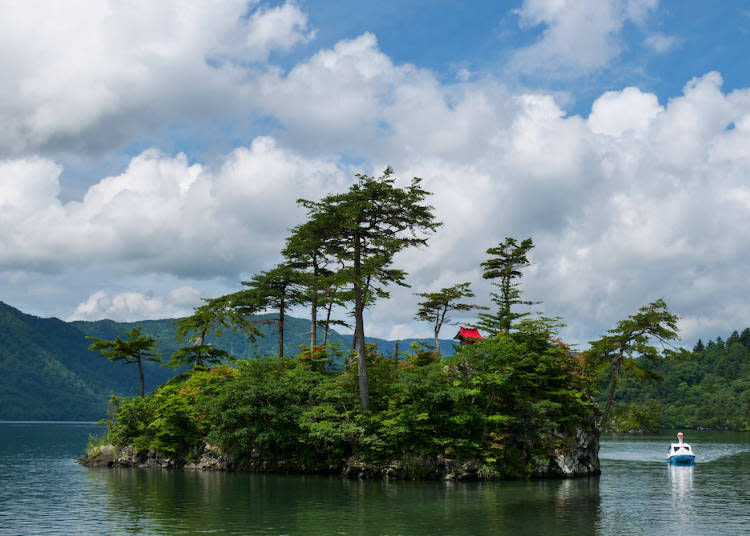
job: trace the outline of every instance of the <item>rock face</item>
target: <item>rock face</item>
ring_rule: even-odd
[[[594,430],[587,431],[579,429],[571,441],[568,449],[557,452],[550,458],[548,464],[537,468],[537,476],[544,478],[567,478],[583,476],[595,476],[601,473],[598,454],[599,450],[599,433]]]
[[[103,446],[94,454],[78,460],[82,465],[93,467],[128,467],[193,470],[339,474],[351,478],[371,478],[460,481],[465,480],[490,480],[509,476],[500,474],[476,460],[460,460],[442,456],[412,456],[382,464],[371,464],[354,457],[344,460],[334,461],[326,465],[313,467],[306,466],[294,460],[252,458],[241,463],[231,454],[223,453],[216,445],[207,444],[192,450],[183,457],[154,450],[137,451],[130,445],[119,450],[111,445]],[[569,441],[567,447],[540,461],[530,471],[518,469],[517,477],[530,476],[534,478],[569,478],[600,475],[599,453],[599,433],[591,430],[580,430]]]

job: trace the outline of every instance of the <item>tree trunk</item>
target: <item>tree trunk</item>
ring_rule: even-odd
[[[311,301],[311,321],[310,358],[312,361],[315,351],[315,347],[317,344],[317,319],[318,297],[318,288],[317,290],[319,272],[316,255],[313,255],[313,274],[314,278]]]
[[[200,335],[196,341],[199,346],[203,346],[205,343],[205,338],[206,332],[202,331]],[[200,357],[200,352],[196,352],[196,354],[194,362],[194,368],[198,368],[201,364]]]
[[[145,383],[143,369],[142,364],[142,360],[140,356],[138,356],[137,359],[138,368],[139,372],[141,389],[141,397],[143,398],[145,395]]]
[[[398,371],[399,359],[399,340],[396,340],[394,346],[394,369]]]
[[[619,375],[622,359],[622,354],[618,360],[617,364],[613,373],[613,378],[612,378],[607,401],[604,412],[601,419],[599,426],[599,432],[602,432],[606,423],[613,401],[613,398],[615,391]]]
[[[355,333],[354,340],[357,347],[359,385],[361,406],[363,410],[369,411],[369,391],[366,356],[365,337],[363,323],[363,314],[364,306],[363,293],[361,285],[361,260],[360,241],[358,236],[355,242],[354,269],[354,280],[355,282],[353,287],[355,303]]]
[[[284,325],[285,303],[283,297],[281,298],[279,310],[278,331],[278,353],[279,357],[283,357],[284,353]]]
[[[436,322],[434,331],[435,343],[435,351],[438,356],[442,355],[441,354],[439,339],[439,333],[445,320],[446,315],[448,310],[448,306],[446,305],[438,317],[436,317]]]
[[[331,302],[328,304],[325,325],[324,329],[323,342],[322,340],[323,346],[327,346],[328,332],[329,332],[330,320],[333,304],[333,298],[331,298]]]
[[[311,326],[310,349],[310,357],[312,360],[315,352],[315,347],[317,343],[317,313],[318,303],[317,290],[313,290],[311,310]]]

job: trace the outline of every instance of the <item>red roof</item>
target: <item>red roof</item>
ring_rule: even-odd
[[[484,339],[484,337],[480,334],[476,328],[468,328],[460,327],[460,328],[454,339]]]

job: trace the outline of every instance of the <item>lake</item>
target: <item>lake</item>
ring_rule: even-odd
[[[750,433],[684,431],[699,458],[694,467],[670,467],[665,462],[666,450],[674,435],[603,439],[601,449],[602,477],[562,481],[484,482],[463,483],[355,481],[334,477],[294,476],[83,468],[73,462],[84,450],[89,435],[101,432],[101,427],[83,423],[0,423],[0,534],[122,534],[409,535],[553,534],[557,535],[698,534],[748,534],[750,530]]]

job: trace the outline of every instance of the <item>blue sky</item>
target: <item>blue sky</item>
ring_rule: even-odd
[[[428,250],[404,253],[397,261],[410,272],[411,286],[369,311],[369,334],[389,338],[428,335],[430,327],[414,322],[415,293],[470,280],[481,297],[489,292],[478,268],[485,250],[509,236],[532,236],[537,245],[523,283],[530,298],[542,300],[543,313],[563,316],[568,339],[582,344],[647,302],[662,296],[681,317],[685,340],[715,337],[750,325],[744,269],[750,259],[747,218],[750,214],[750,61],[747,54],[750,8],[747,3],[650,0],[522,0],[511,2],[414,1],[410,2],[253,1],[129,3],[80,1],[67,4],[0,5],[0,118],[5,126],[0,144],[0,299],[34,314],[67,318],[157,318],[186,314],[204,298],[235,290],[240,280],[275,265],[286,231],[303,217],[293,201],[300,196],[312,198],[348,187],[355,172],[377,173],[390,163],[403,178],[422,176],[444,225]]]

